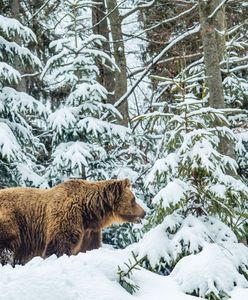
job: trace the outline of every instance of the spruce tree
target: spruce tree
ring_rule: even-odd
[[[243,244],[237,243],[245,238],[248,212],[247,202],[248,198],[248,188],[245,182],[237,175],[237,164],[234,159],[220,153],[218,147],[221,136],[235,142],[235,136],[230,128],[224,110],[208,107],[206,98],[200,99],[191,92],[195,89],[198,76],[191,76],[191,78],[184,77],[177,80],[162,78],[164,84],[169,85],[173,94],[173,99],[166,107],[166,112],[162,112],[165,107],[149,116],[150,120],[160,133],[165,127],[164,136],[164,142],[159,144],[158,149],[159,155],[146,179],[147,190],[155,196],[153,200],[154,207],[143,230],[148,231],[134,249],[140,258],[146,256],[144,266],[159,273],[166,274],[171,274],[182,287],[185,292],[210,299],[223,299],[235,285],[245,286],[246,278],[248,274],[248,249]],[[232,281],[223,283],[225,272],[222,266],[226,264],[232,272]],[[197,280],[189,280],[193,271],[197,275]],[[216,264],[216,256],[219,264]]]
[[[61,17],[61,27],[66,28],[60,38],[51,43],[50,47],[54,49],[54,55],[48,61],[42,75],[48,83],[52,82],[52,88],[56,90],[65,89],[68,91],[68,96],[61,100],[60,107],[49,115],[48,122],[50,127],[53,132],[52,147],[51,164],[47,174],[53,184],[72,176],[95,179],[103,179],[112,177],[112,173],[118,160],[118,148],[126,138],[129,130],[122,126],[114,124],[115,119],[121,117],[118,111],[111,104],[107,103],[107,95],[108,91],[97,81],[97,76],[99,72],[96,61],[100,60],[102,64],[111,65],[112,69],[116,67],[110,57],[100,49],[105,38],[100,35],[96,35],[86,28],[83,16],[85,12],[85,2],[81,0],[65,1],[65,9],[64,13]],[[105,120],[106,113],[110,113],[111,117],[111,121]]]
[[[41,120],[46,115],[46,110],[42,103],[38,101],[31,96],[22,91],[16,89],[26,72],[30,72],[30,68],[38,70],[42,67],[40,61],[28,48],[29,43],[35,43],[36,39],[35,35],[28,27],[24,26],[17,20],[0,15],[0,112],[0,181],[0,186],[18,185],[40,185],[43,179],[37,174],[40,171],[36,163],[37,161],[38,152],[42,151],[43,147],[39,140],[33,133],[35,127],[40,126]],[[21,66],[22,74],[16,65],[18,59],[18,66]],[[14,42],[18,39],[19,43]]]

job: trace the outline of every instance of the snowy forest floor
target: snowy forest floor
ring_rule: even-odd
[[[144,300],[156,299],[157,300],[191,300],[200,298],[184,294],[171,276],[161,276],[144,269],[134,271],[132,279],[140,288],[135,294],[131,295],[118,283],[118,274],[117,276],[118,265],[122,266],[123,262],[127,261],[130,256],[130,249],[118,250],[109,249],[104,247],[99,249],[69,257],[65,256],[58,258],[54,255],[45,260],[41,258],[37,257],[24,266],[17,266],[13,269],[9,264],[0,268],[0,299],[3,300],[92,300],[127,300],[131,299]],[[230,300],[244,300],[248,299],[248,289],[243,289],[237,288],[232,291]]]

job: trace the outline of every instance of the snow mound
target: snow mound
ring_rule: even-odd
[[[0,300],[11,300],[9,299],[24,300],[42,299],[51,300],[79,300],[77,299],[92,300],[98,299],[105,300],[113,300],[120,299],[127,300],[132,297],[120,286],[117,280],[117,265],[119,262],[118,256],[111,255],[112,251],[101,249],[101,251],[92,251],[86,254],[81,253],[80,255],[70,257],[64,256],[58,259],[54,255],[44,261],[42,258],[36,257],[24,266],[17,266],[14,268],[7,266],[0,268],[0,287],[1,291]]]
[[[104,248],[95,250],[69,257],[65,255],[59,258],[54,255],[45,260],[41,258],[37,257],[24,266],[17,266],[13,269],[10,265],[0,266],[0,300],[87,300],[148,300],[152,299],[161,300],[167,299],[180,300],[196,300],[200,298],[183,294],[175,279],[170,276],[161,276],[152,272],[143,269],[134,271],[132,279],[140,288],[135,294],[131,295],[118,283],[118,274],[117,276],[118,265],[123,265],[131,256],[130,250],[126,249],[122,250],[115,250]],[[232,291],[232,298],[229,300],[243,300],[248,298],[248,289],[237,288]]]
[[[168,183],[165,188],[161,189],[158,193],[154,198],[153,202],[157,204],[159,204],[161,200],[162,201],[162,205],[165,209],[171,206],[172,205],[176,205],[183,199],[184,195],[185,194],[193,188],[183,181],[179,179],[175,179],[175,180]],[[177,191],[176,193],[174,192]]]
[[[174,213],[165,217],[163,222],[145,234],[143,238],[136,244],[130,246],[132,249],[140,258],[146,256],[152,268],[160,272],[161,272],[159,265],[161,265],[161,260],[164,261],[167,266],[173,267],[179,259],[187,254],[195,254],[201,251],[206,246],[212,243],[217,243],[221,245],[227,244],[223,247],[231,247],[237,243],[237,239],[231,229],[223,223],[213,217],[200,217],[198,218],[192,215],[188,215],[184,220],[179,214]]]
[[[0,268],[0,300],[65,300],[126,300],[133,299],[148,300],[153,295],[159,300],[164,299],[164,295],[167,293],[175,300],[193,300],[198,298],[184,295],[180,290],[176,283],[172,281],[169,277],[160,276],[143,269],[134,273],[134,280],[140,287],[139,292],[131,296],[118,282],[118,274],[117,276],[118,265],[121,265],[131,257],[130,251],[124,250],[115,250],[104,248],[99,249],[69,257],[65,255],[59,258],[54,255],[45,260],[41,258],[37,257],[24,266],[17,266],[13,268],[8,265]]]
[[[238,261],[240,256],[248,259],[248,250],[243,244],[233,244],[231,250],[220,246],[216,244],[209,244],[204,247],[203,251],[195,255],[190,255],[181,259],[177,264],[171,274],[171,276],[181,287],[182,291],[190,294],[194,293],[202,297],[206,297],[212,293],[218,297],[220,293],[224,296],[229,294],[233,289],[236,286],[247,288],[248,284],[244,276],[239,273],[238,268],[239,263]]]

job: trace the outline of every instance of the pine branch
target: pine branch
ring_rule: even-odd
[[[145,256],[140,259],[138,259],[138,255],[136,255],[132,250],[132,254],[134,262],[133,263],[131,259],[128,260],[128,263],[124,263],[124,264],[127,268],[127,271],[124,271],[119,265],[117,274],[119,275],[119,282],[123,288],[124,288],[131,294],[135,293],[140,287],[131,280],[131,275],[133,275],[133,271],[136,270],[140,270],[140,268],[139,267],[146,257],[147,256]]]

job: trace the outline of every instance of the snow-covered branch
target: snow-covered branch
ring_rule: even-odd
[[[229,0],[223,0],[215,9],[209,16],[208,19],[211,19],[215,17],[215,16],[218,12]]]

